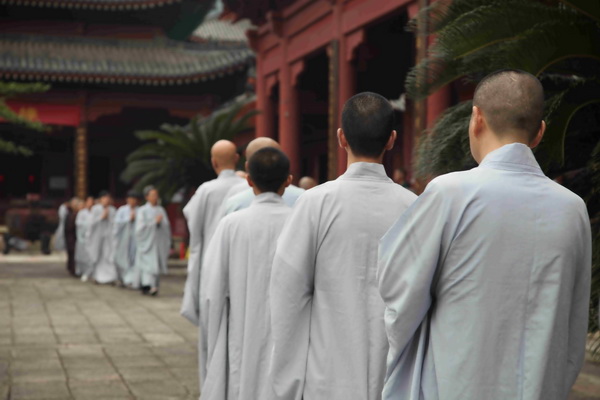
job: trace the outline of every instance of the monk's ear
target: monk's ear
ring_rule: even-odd
[[[250,187],[254,187],[254,184],[250,176],[250,175],[249,173],[246,177],[247,182]]]
[[[546,129],[546,125],[545,121],[542,120],[540,127],[537,133],[530,143],[529,142],[529,147],[533,149],[533,148],[537,147],[543,138]]]
[[[397,138],[397,133],[394,129],[391,133],[389,138],[385,146],[385,150],[389,150],[388,151],[392,149]]]
[[[283,187],[287,187],[290,186],[293,180],[293,175],[289,174],[287,179],[284,184],[285,186]]]
[[[337,133],[338,143],[340,147],[345,149],[348,147],[348,143],[346,139],[345,135],[342,129],[340,127],[337,131]]]

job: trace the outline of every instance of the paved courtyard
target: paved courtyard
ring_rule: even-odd
[[[66,275],[64,264],[28,263],[12,263],[0,260],[0,399],[198,399],[196,328],[178,315],[184,281],[184,269],[175,269],[173,275],[164,278],[161,283],[161,294],[155,298],[143,296],[133,291],[81,282]]]
[[[35,399],[147,399],[198,399],[196,329],[178,314],[184,283],[185,268],[172,268],[169,277],[162,278],[160,297],[151,298],[132,291],[87,283],[68,277],[60,257],[42,258],[38,256],[4,257],[0,255],[0,400]],[[587,362],[569,400],[600,399],[600,365]]]

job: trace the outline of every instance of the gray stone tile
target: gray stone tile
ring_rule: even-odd
[[[185,339],[181,336],[177,334],[173,333],[147,333],[142,335],[145,340],[152,344],[156,346],[162,346],[166,345],[175,344],[185,343]]]
[[[126,356],[122,357],[111,357],[112,361],[116,366],[117,368],[136,367],[160,367],[165,365],[158,357],[152,356]]]
[[[122,397],[126,397],[131,394],[121,380],[105,380],[103,381],[70,381],[69,386],[73,395],[76,399],[81,398],[90,398],[103,397],[107,398]]]
[[[93,368],[112,368],[112,366],[106,358],[89,356],[85,357],[81,356],[83,357],[64,358],[63,363],[66,369],[69,371],[80,369]]]
[[[36,358],[20,359],[14,360],[11,364],[11,371],[43,370],[56,369],[62,370],[62,366],[60,360],[56,357],[52,357],[50,358],[42,358],[34,359]]]
[[[165,400],[170,399],[178,399],[188,394],[188,390],[180,383],[174,380],[168,381],[155,381],[133,382],[128,385],[135,396],[141,399],[160,398]]]
[[[13,370],[11,374],[13,382],[19,383],[28,382],[32,383],[55,382],[66,382],[66,376],[62,368],[53,368],[51,369],[35,369],[17,370]]]
[[[163,367],[147,367],[129,367],[119,368],[119,371],[124,380],[128,383],[131,382],[140,382],[152,380],[162,381],[169,380],[173,379],[173,376],[167,368]]]
[[[58,339],[59,343],[64,344],[95,344],[100,342],[94,333],[90,333],[88,334],[78,334],[58,335]]]
[[[54,399],[71,398],[70,394],[65,382],[43,382],[39,383],[27,382],[22,383],[13,383],[11,390],[11,400],[38,399]]]
[[[111,367],[102,366],[102,367],[91,368],[89,367],[85,368],[69,369],[67,371],[67,375],[70,382],[76,381],[85,382],[105,381],[114,380],[120,381],[121,377],[115,369]]]

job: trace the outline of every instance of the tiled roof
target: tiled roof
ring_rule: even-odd
[[[27,6],[45,8],[71,9],[106,10],[111,11],[130,10],[154,8],[181,2],[183,0],[0,0],[0,4],[6,5]]]
[[[111,39],[72,38],[24,35],[0,35],[0,78],[68,82],[81,82],[144,85],[177,85],[210,80],[246,68],[255,56],[245,45],[231,46],[224,47],[214,43],[183,43],[165,39],[153,41],[130,41]]]
[[[211,19],[209,20],[205,20],[192,34],[193,38],[199,39],[203,41],[209,41],[222,43],[233,42],[247,43],[247,38],[245,32],[253,26],[250,21],[246,19],[235,22],[217,19]]]

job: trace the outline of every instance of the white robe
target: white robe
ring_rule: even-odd
[[[113,282],[117,279],[117,271],[114,263],[113,232],[113,224],[116,211],[113,206],[108,206],[108,216],[105,220],[101,218],[105,208],[101,204],[97,204],[92,207],[90,214],[89,227],[86,240],[93,267],[93,277],[96,282],[103,284]]]
[[[136,250],[135,237],[135,220],[131,221],[131,215],[132,209],[130,205],[125,204],[118,209],[115,215],[113,228],[114,248],[114,260],[120,280],[125,284],[137,287],[133,265],[134,266]],[[133,208],[137,215],[138,207]]]
[[[165,209],[161,206],[152,206],[149,202],[143,206],[138,208],[135,221],[136,256],[134,269],[138,271],[141,286],[158,287],[159,281],[159,274],[166,274],[168,271],[167,263],[171,241],[171,233],[169,220]],[[155,222],[158,215],[162,215],[164,219],[158,224]]]
[[[249,207],[255,197],[253,190],[251,187],[246,186],[244,190],[226,199],[223,204],[222,216],[227,215],[233,212]],[[294,206],[299,197],[303,194],[305,190],[294,185],[291,185],[286,188],[282,197],[284,202],[290,207]]]
[[[384,305],[379,295],[376,278],[378,245],[381,238],[398,216],[415,200],[416,196],[387,177],[381,164],[359,162],[351,164],[343,176],[305,192],[297,202],[279,240],[274,260],[270,287],[272,320],[273,355],[270,370],[272,384],[278,399],[295,400],[375,400],[381,397],[388,345],[383,321]]]
[[[61,204],[58,210],[58,214],[59,222],[58,226],[54,234],[54,250],[59,251],[63,251],[66,249],[65,244],[65,233],[64,229],[65,227],[65,223],[68,213],[68,209],[65,204]]]
[[[188,273],[185,286],[183,299],[180,314],[199,327],[199,313],[201,269],[201,262],[205,248],[213,234],[219,220],[219,213],[223,200],[231,186],[244,181],[241,177],[237,176],[233,170],[223,170],[216,179],[203,183],[197,190],[183,210],[184,215],[186,218],[190,235],[190,250],[188,262]],[[206,365],[205,359],[206,347],[206,340],[200,328],[199,337],[199,374],[202,382],[205,375]]]
[[[266,399],[265,390],[269,389],[267,380],[268,364],[271,353],[269,295],[269,286],[272,263],[278,237],[291,210],[276,193],[264,193],[257,196],[249,208],[226,217],[220,222],[207,250],[204,260],[201,296],[201,316],[207,332],[207,376],[202,386],[202,400],[227,400]]]
[[[567,398],[584,360],[590,288],[591,248],[589,220],[584,202],[576,195],[544,176],[529,147],[517,143],[507,145],[488,154],[479,167],[469,171],[449,174],[434,179],[414,205],[398,220],[380,242],[379,288],[386,305],[385,321],[390,343],[384,399],[413,400],[461,399],[562,400]]]
[[[75,251],[76,273],[79,276],[85,276],[90,277],[93,272],[93,266],[89,252],[87,239],[91,214],[89,209],[84,208],[77,213],[76,220],[76,242]]]

